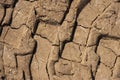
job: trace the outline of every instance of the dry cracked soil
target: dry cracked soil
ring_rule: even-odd
[[[0,0],[0,80],[120,80],[120,22],[120,0]]]

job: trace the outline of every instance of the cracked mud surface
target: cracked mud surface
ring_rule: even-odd
[[[120,24],[120,0],[0,0],[0,80],[120,80],[120,30],[119,32]]]

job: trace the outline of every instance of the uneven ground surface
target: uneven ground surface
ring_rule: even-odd
[[[0,0],[0,80],[120,80],[120,0]]]

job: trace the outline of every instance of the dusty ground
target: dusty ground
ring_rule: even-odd
[[[0,80],[120,80],[120,22],[120,0],[0,0]]]

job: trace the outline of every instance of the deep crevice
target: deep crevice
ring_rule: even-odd
[[[30,62],[29,66],[30,76],[31,80],[33,80],[31,69],[31,64],[33,60],[33,58],[37,50],[38,45],[37,40],[33,51],[33,52]]]
[[[48,75],[48,79],[50,80],[50,77],[47,64],[48,64],[48,62],[47,60],[46,67],[45,66],[47,74]]]
[[[76,16],[78,19],[79,14],[83,9],[86,5],[87,7],[87,4],[92,0],[81,0],[80,3],[82,4],[79,4],[77,12],[77,16]]]
[[[72,32],[70,36],[71,36],[70,39],[71,40],[65,40],[63,43],[61,48],[59,52],[59,53],[60,58],[62,54],[65,47],[66,43],[72,42],[74,37],[75,32],[77,27],[77,22],[75,22]]]
[[[92,72],[91,76],[92,74],[92,80],[95,80],[96,74],[101,63],[100,61],[101,59],[100,57],[99,60],[97,64],[95,75],[94,76],[92,71],[91,74]]]
[[[4,14],[0,23],[0,36],[1,36],[3,28],[3,27],[2,23],[5,17],[6,13],[6,11],[4,7],[3,6],[4,10]]]
[[[102,35],[101,35],[97,37],[97,40],[95,49],[95,53],[97,53],[97,51],[100,41],[103,37]]]
[[[34,38],[35,35],[38,28],[39,21],[37,20],[36,20],[34,28],[32,33],[30,34],[32,34],[32,38]]]
[[[25,72],[23,70],[23,80],[27,80],[25,78]]]
[[[17,0],[13,0],[13,1],[12,5],[6,4],[0,4],[3,6],[4,10],[4,14],[2,20],[0,24],[0,37],[2,33],[2,31],[4,26],[10,26],[12,22],[12,17],[14,9],[14,7],[15,7],[17,2],[19,1]],[[3,22],[6,15],[6,12],[7,8],[12,8],[13,10],[10,16],[11,16],[9,22],[6,24],[2,24],[2,22]]]
[[[74,0],[70,0],[69,5],[67,8],[66,13],[65,11],[64,16],[60,23],[60,25],[63,23],[66,17],[66,16],[69,12],[70,7],[73,1]]]

